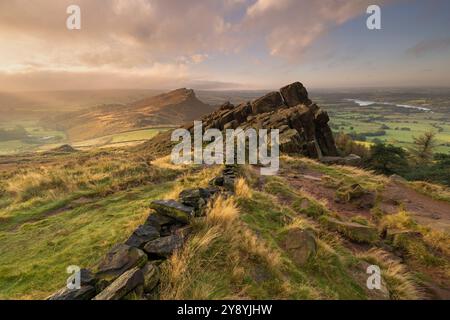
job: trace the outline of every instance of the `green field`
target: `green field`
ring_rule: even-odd
[[[334,132],[343,132],[347,134],[358,134],[375,133],[381,130],[386,132],[384,135],[376,136],[367,136],[366,141],[371,142],[377,139],[387,143],[406,148],[411,147],[415,137],[417,137],[428,131],[432,131],[436,133],[436,152],[446,153],[450,153],[450,123],[446,121],[447,115],[442,113],[413,113],[406,115],[400,113],[388,114],[381,114],[375,110],[369,110],[365,114],[361,109],[355,112],[339,111],[337,108],[329,107],[331,122]]]
[[[10,122],[0,123],[0,128],[8,130],[12,129],[17,126],[22,126],[27,132],[30,138],[26,140],[18,140],[0,141],[0,155],[8,155],[20,153],[40,151],[47,151],[65,144],[70,144],[76,148],[87,149],[94,147],[113,147],[130,145],[138,143],[152,138],[160,132],[170,129],[168,128],[148,128],[124,132],[74,143],[68,140],[65,133],[61,131],[50,130],[42,127],[35,121],[18,121],[16,122]]]

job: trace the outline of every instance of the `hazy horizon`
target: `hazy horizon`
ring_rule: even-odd
[[[114,0],[79,0],[75,3],[81,7],[81,30],[66,29],[67,7],[74,3],[69,0],[40,0],[36,1],[12,0],[0,3],[0,35],[3,39],[0,54],[0,91],[14,92],[25,91],[138,89],[167,90],[184,87],[200,90],[271,90],[299,80],[309,89],[404,87],[450,87],[450,2],[443,0],[385,0],[376,2],[381,8],[381,30],[370,30],[366,27],[367,7],[373,3],[369,0],[350,1],[244,0],[206,1]]]

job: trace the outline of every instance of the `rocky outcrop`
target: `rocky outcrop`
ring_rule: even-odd
[[[328,114],[309,99],[307,90],[301,83],[297,82],[281,88],[279,92],[272,92],[252,102],[248,102],[235,106],[230,103],[225,104],[217,111],[203,118],[204,129],[216,128],[221,130],[241,128],[268,129],[280,129],[280,151],[287,153],[299,153],[312,158],[321,158],[325,156],[337,156],[337,150],[331,129],[328,125],[329,119]]]

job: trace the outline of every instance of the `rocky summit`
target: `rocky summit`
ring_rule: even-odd
[[[287,153],[299,153],[312,158],[319,158],[337,156],[337,151],[332,132],[328,124],[329,118],[328,113],[309,99],[307,90],[299,81],[282,88],[277,92],[271,92],[260,98],[253,101],[240,104],[236,106],[228,102],[224,104],[215,112],[202,118],[205,130],[213,128],[223,130],[241,128],[245,130],[249,128],[260,129],[280,129],[280,151]]]

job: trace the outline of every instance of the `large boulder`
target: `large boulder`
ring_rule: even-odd
[[[308,230],[304,230],[297,228],[295,228],[288,231],[282,242],[282,247],[286,250],[288,254],[295,263],[299,265],[303,265],[307,262],[309,258],[315,255],[317,251],[317,244],[314,236],[312,232]]]
[[[375,227],[364,225],[358,223],[341,221],[331,217],[327,216],[321,216],[320,220],[327,228],[333,231],[336,231],[342,234],[350,240],[360,243],[372,243],[376,242],[379,238],[378,231]]]
[[[112,283],[96,296],[95,296],[93,300],[120,300],[138,287],[144,285],[144,276],[141,270],[137,267],[132,269],[125,272]]]
[[[118,277],[126,271],[131,269],[135,267],[142,267],[147,261],[147,255],[141,250],[137,248],[124,244],[120,244],[113,247],[103,259],[98,266],[96,276],[101,279],[107,281],[112,281]]]
[[[153,209],[158,213],[175,219],[180,222],[184,223],[188,223],[194,215],[194,208],[182,204],[174,200],[158,200],[152,202],[150,206]]]
[[[158,229],[153,226],[149,225],[143,225],[139,226],[125,243],[127,245],[138,248],[142,249],[145,244],[146,243],[150,241],[154,240],[160,237],[160,231],[158,231]]]
[[[336,192],[335,197],[335,201],[339,203],[352,203],[358,207],[362,209],[370,209],[374,207],[376,203],[377,196],[376,192],[370,191],[364,188],[359,184],[354,184],[350,186],[346,186],[339,188]]]
[[[305,87],[300,82],[296,82],[292,84],[291,84],[280,89],[280,91],[286,105],[290,107],[293,107],[300,104],[304,104],[309,105],[311,102],[308,97],[308,93]]]

